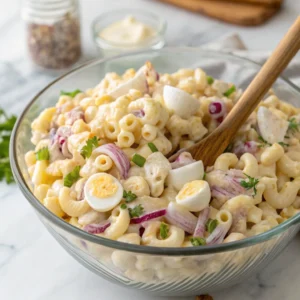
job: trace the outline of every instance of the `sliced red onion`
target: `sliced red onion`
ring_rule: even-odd
[[[104,223],[96,224],[90,224],[83,227],[83,230],[89,232],[87,233],[95,234],[99,234],[105,232],[105,230],[112,224],[109,222],[105,221]]]
[[[204,237],[205,230],[205,226],[207,221],[209,217],[210,211],[210,207],[207,207],[201,211],[198,217],[198,219],[195,230],[193,236],[198,237]]]
[[[157,218],[166,215],[167,211],[166,209],[161,209],[163,210],[152,211],[154,212],[147,213],[141,216],[136,218],[132,218],[130,222],[132,224],[138,224]]]
[[[221,225],[218,225],[215,229],[208,237],[206,240],[206,244],[209,245],[219,244],[222,243],[228,231],[228,230],[225,226]]]
[[[176,159],[175,161],[171,163],[171,165],[172,169],[176,169],[187,165],[192,163],[195,162],[195,161],[192,156],[189,152],[182,152]]]
[[[61,149],[61,151],[64,157],[67,158],[71,158],[73,157],[71,153],[69,151],[67,141],[65,140],[66,141],[62,144]]]
[[[67,113],[66,116],[67,120],[66,121],[66,125],[73,125],[75,121],[79,120],[80,119],[84,120],[84,113],[81,107],[76,107]]]
[[[217,120],[219,123],[220,121],[222,122],[227,113],[226,107],[224,101],[222,100],[214,100],[216,101],[212,101],[209,105],[209,107],[208,107],[211,118]]]
[[[245,142],[240,142],[235,144],[232,152],[236,154],[238,157],[239,158],[245,153],[250,153],[254,155],[257,152],[258,148],[258,143],[254,141],[249,141]]]
[[[112,143],[110,143],[101,146],[94,150],[94,153],[105,154],[109,156],[114,162],[120,173],[123,178],[125,179],[128,177],[128,173],[130,168],[130,162],[127,156],[126,155],[119,147]]]
[[[139,234],[141,238],[143,234],[144,234],[145,230],[145,228],[141,226],[139,229]]]
[[[170,224],[174,225],[179,227],[189,234],[193,234],[195,230],[197,222],[197,217],[190,212],[186,209],[174,202],[170,202],[167,209],[167,213],[165,217]]]
[[[139,118],[143,118],[145,116],[145,112],[142,108],[141,110],[136,110],[131,112],[132,114]]]

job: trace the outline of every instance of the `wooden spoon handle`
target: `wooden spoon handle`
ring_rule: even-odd
[[[299,16],[270,57],[263,66],[223,122],[215,131],[206,138],[193,146],[188,150],[194,157],[197,160],[202,160],[205,165],[212,165],[218,156],[224,151],[239,129],[255,109],[265,94],[271,87],[278,77],[298,51],[300,47],[300,18]]]

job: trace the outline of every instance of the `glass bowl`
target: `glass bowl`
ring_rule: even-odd
[[[165,34],[167,26],[166,21],[157,15],[150,12],[136,9],[121,9],[104,13],[99,16],[93,21],[92,26],[92,32],[94,41],[103,56],[110,56],[119,54],[123,52],[151,49],[158,49],[162,48],[165,44]],[[106,40],[100,37],[99,34],[103,29],[112,24],[116,22],[124,19],[129,16],[132,16],[141,22],[145,24],[154,29],[155,35],[148,38],[137,44],[130,45],[123,43],[114,43]]]
[[[226,54],[190,48],[165,48],[165,49],[126,54],[111,58],[93,61],[82,66],[57,79],[40,92],[29,104],[19,118],[15,127],[11,141],[10,150],[11,164],[16,181],[24,195],[37,213],[40,219],[49,231],[62,246],[78,261],[92,271],[104,278],[123,286],[153,293],[159,295],[184,296],[208,293],[249,279],[250,276],[258,272],[274,259],[283,250],[300,228],[300,213],[269,231],[259,235],[231,243],[212,246],[184,248],[160,248],[128,244],[103,238],[83,231],[67,223],[53,214],[36,199],[32,193],[32,187],[24,160],[24,154],[33,147],[30,142],[30,125],[33,120],[43,109],[56,103],[60,90],[73,90],[79,88],[83,90],[94,86],[104,77],[105,73],[113,71],[120,73],[132,67],[137,69],[144,64],[147,60],[151,61],[160,73],[173,72],[180,68],[189,68],[202,67],[209,75],[234,83],[241,88],[245,88],[255,73],[259,70],[260,66],[248,60]],[[300,94],[299,89],[286,79],[279,78],[273,86],[274,91],[281,98],[295,105],[300,104]]]

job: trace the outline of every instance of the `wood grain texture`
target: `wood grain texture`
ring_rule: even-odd
[[[191,11],[201,13],[210,17],[218,19],[229,23],[246,26],[253,26],[261,24],[267,21],[271,17],[279,10],[279,5],[278,7],[258,5],[246,3],[228,2],[217,0],[159,0],[162,2],[168,3],[185,9]]]
[[[278,6],[282,5],[283,1],[284,0],[219,0],[217,1],[232,2],[237,2],[241,3],[256,4],[263,5],[274,6]],[[212,0],[210,1],[214,1],[216,0]],[[202,0],[197,0],[200,1]]]
[[[289,30],[270,57],[263,66],[243,94],[240,99],[232,109],[220,126],[204,139],[186,150],[191,153],[196,160],[202,160],[205,166],[213,165],[217,157],[222,154],[237,132],[257,106],[271,87],[281,73],[299,50],[300,46],[300,17],[298,17],[294,24]]]

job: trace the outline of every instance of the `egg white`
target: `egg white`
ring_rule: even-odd
[[[168,175],[167,182],[168,186],[173,186],[176,190],[180,190],[184,185],[185,184],[191,181],[204,179],[203,178],[204,174],[204,167],[202,161],[197,161],[182,167],[175,169],[170,170]]]
[[[84,192],[85,198],[89,205],[95,210],[99,212],[105,212],[109,211],[119,204],[123,197],[123,188],[121,184],[116,178],[109,174],[105,173],[99,173],[92,175],[87,181],[84,188]],[[104,177],[104,176],[113,180],[113,181],[117,186],[117,190],[115,194],[108,197],[100,198],[99,198],[92,194],[91,190],[91,186],[93,181],[100,177]]]
[[[211,193],[209,185],[206,181],[200,180],[190,182],[186,183],[176,196],[176,202],[187,209],[192,212],[198,212],[202,210],[207,207],[208,207],[210,201],[211,195]],[[192,186],[196,187],[196,189],[193,194],[189,195],[184,193],[187,189],[192,187]]]

